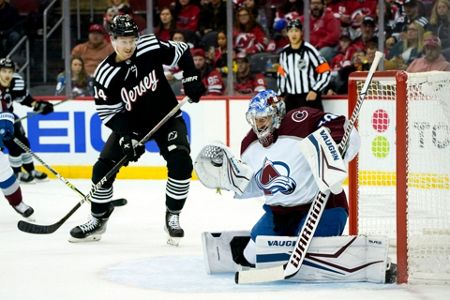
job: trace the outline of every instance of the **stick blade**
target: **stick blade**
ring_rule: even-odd
[[[50,234],[54,232],[59,228],[59,224],[47,225],[41,225],[30,223],[26,221],[20,220],[17,225],[18,229],[23,232],[35,234]]]
[[[235,284],[245,284],[258,283],[271,282],[285,279],[284,274],[284,265],[272,267],[268,268],[254,269],[240,271],[235,273]]]

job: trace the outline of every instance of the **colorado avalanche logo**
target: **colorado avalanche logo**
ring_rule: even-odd
[[[293,113],[292,113],[291,117],[294,122],[298,122],[299,123],[305,121],[308,116],[308,112],[304,110],[300,110],[302,111],[297,111]]]
[[[293,179],[289,177],[290,169],[288,165],[282,162],[272,162],[266,158],[264,162],[264,166],[257,172],[255,176],[258,187],[263,190],[265,195],[272,195],[278,192],[286,195],[290,194],[294,191],[296,187],[296,183]]]

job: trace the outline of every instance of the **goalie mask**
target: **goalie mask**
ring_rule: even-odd
[[[274,131],[280,127],[282,119],[284,118],[286,111],[284,101],[277,98],[276,93],[272,90],[265,90],[260,92],[251,99],[246,115],[247,122],[248,122],[257,136],[260,143],[265,147],[271,145],[274,140]]]

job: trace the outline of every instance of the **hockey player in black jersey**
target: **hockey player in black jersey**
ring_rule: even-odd
[[[193,102],[197,102],[205,92],[205,88],[195,67],[187,44],[173,41],[161,41],[152,34],[139,37],[137,25],[127,14],[114,17],[111,27],[111,40],[115,52],[106,58],[97,68],[94,75],[94,96],[97,111],[104,124],[113,130],[93,168],[92,180],[94,184],[99,182],[125,154],[130,161],[137,161],[146,149],[137,142],[145,135],[178,104],[177,100],[164,74],[163,65],[178,65],[184,72],[183,82],[185,93]],[[186,125],[179,112],[166,122],[152,137],[156,142],[163,157],[167,162],[168,176],[166,187],[166,206],[165,229],[169,235],[168,243],[177,245],[179,238],[185,236],[179,222],[179,215],[187,199],[192,169],[192,163]],[[106,229],[106,223],[113,210],[110,203],[113,193],[113,185],[115,175],[92,195],[91,216],[89,221],[72,229],[70,242],[99,240]]]
[[[14,73],[15,65],[11,59],[3,57],[0,61],[0,95],[1,105],[0,112],[8,112],[13,113],[13,102],[15,101],[26,106],[33,107],[34,111],[39,112],[45,115],[53,111],[53,106],[50,102],[44,101],[36,101],[28,92],[25,85],[25,82],[19,74]],[[26,152],[10,139],[3,141],[9,152],[9,160],[11,165],[18,180],[23,183],[29,183],[34,182],[34,179],[43,180],[47,179],[47,174],[36,170],[35,169],[32,156]],[[17,121],[18,116],[14,114],[15,121],[14,126],[14,136],[27,146],[31,146],[20,121]],[[22,167],[26,171],[22,173]]]

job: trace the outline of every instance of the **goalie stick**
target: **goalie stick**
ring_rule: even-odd
[[[127,156],[124,156],[96,185],[92,187],[88,194],[83,197],[65,216],[54,224],[46,225],[35,224],[22,220],[18,222],[18,229],[24,232],[35,234],[50,234],[56,231],[69,218],[78,210],[84,202],[88,201],[97,190],[101,188],[104,183],[112,176],[128,161]],[[188,97],[184,97],[182,101],[176,106],[157,124],[139,141],[139,144],[145,144],[154,134],[158,130],[190,99]]]
[[[267,268],[244,270],[235,273],[235,282],[239,284],[265,282],[281,280],[290,278],[296,275],[300,269],[323,212],[330,194],[330,189],[324,192],[319,191],[312,203],[307,215],[305,222],[301,229],[294,249],[287,263],[283,265]],[[360,110],[377,67],[383,56],[382,52],[377,51],[363,86],[359,94],[358,100],[355,106],[348,124],[346,128],[342,139],[338,146],[341,156],[345,154],[348,145],[350,134],[359,115]]]

